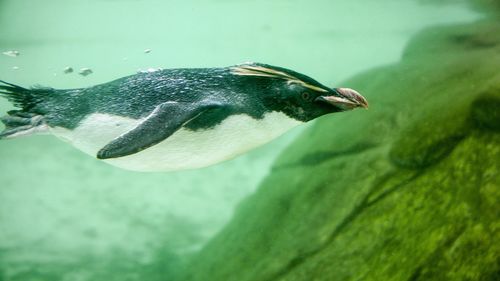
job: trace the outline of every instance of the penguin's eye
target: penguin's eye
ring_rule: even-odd
[[[302,99],[307,100],[309,100],[311,95],[307,92],[302,92],[301,95]]]

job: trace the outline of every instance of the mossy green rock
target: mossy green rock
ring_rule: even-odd
[[[471,1],[473,5],[474,6],[483,11],[488,12],[495,16],[499,17],[500,7],[500,1],[496,0],[473,0]]]
[[[500,280],[500,135],[499,131],[500,77],[500,24],[496,22],[482,22],[476,24],[430,29],[415,37],[407,49],[402,61],[398,64],[373,70],[358,76],[342,85],[355,88],[368,97],[370,109],[322,117],[283,153],[256,193],[240,205],[232,221],[195,257],[179,279],[188,281],[223,280],[253,281],[304,280]],[[487,40],[488,44],[473,44],[469,41]],[[449,38],[460,38],[466,32],[470,39],[456,40]]]

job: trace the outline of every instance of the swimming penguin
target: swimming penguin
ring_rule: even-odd
[[[85,88],[63,90],[37,87],[29,89],[1,81],[0,93],[21,110],[12,110],[0,119],[7,126],[0,134],[0,138],[9,138],[42,133],[50,133],[70,143],[77,148],[110,164],[126,169],[140,171],[167,171],[205,167],[234,157],[273,139],[294,127],[323,115],[368,106],[367,101],[356,91],[346,88],[329,88],[304,75],[288,69],[259,63],[247,63],[223,68],[194,68],[168,69],[128,76],[107,83]]]

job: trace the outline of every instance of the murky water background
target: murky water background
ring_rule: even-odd
[[[78,1],[74,0],[56,1],[1,0],[0,5],[0,51],[17,50],[22,54],[17,58],[0,55],[0,79],[25,86],[37,84],[59,88],[85,87],[135,73],[139,69],[156,68],[227,66],[247,61],[261,62],[287,67],[309,75],[329,86],[345,86],[341,82],[359,72],[381,65],[397,62],[407,41],[422,28],[437,24],[473,21],[481,17],[462,4],[428,5],[409,0],[357,1],[153,1]],[[227,222],[237,204],[257,187],[277,155],[304,128],[298,128],[273,142],[234,160],[204,169],[171,173],[134,173],[106,165],[82,153],[51,136],[39,136],[0,142],[0,280],[60,280],[95,280],[95,272],[116,272],[115,277],[120,281],[120,272],[136,272],[137,276],[128,274],[129,280],[146,280],[139,277],[152,273],[167,276],[191,254],[195,252]],[[84,77],[76,73],[64,74],[63,69],[69,65],[77,71],[84,67],[92,68],[94,74]],[[12,107],[4,100],[0,100],[0,111],[4,112]]]

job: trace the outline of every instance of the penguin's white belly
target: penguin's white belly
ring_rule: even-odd
[[[292,128],[302,123],[281,113],[273,112],[267,114],[261,119],[256,119],[244,114],[230,116],[219,124],[212,128],[193,131],[182,128],[163,141],[138,153],[123,157],[108,159],[103,161],[125,169],[140,171],[167,171],[200,168],[230,159],[249,150],[272,140]],[[70,130],[57,127],[52,129],[53,134],[69,142],[79,149],[95,157],[98,151],[112,140],[133,128],[142,121],[118,116],[97,113],[89,116],[81,122],[77,128]]]

